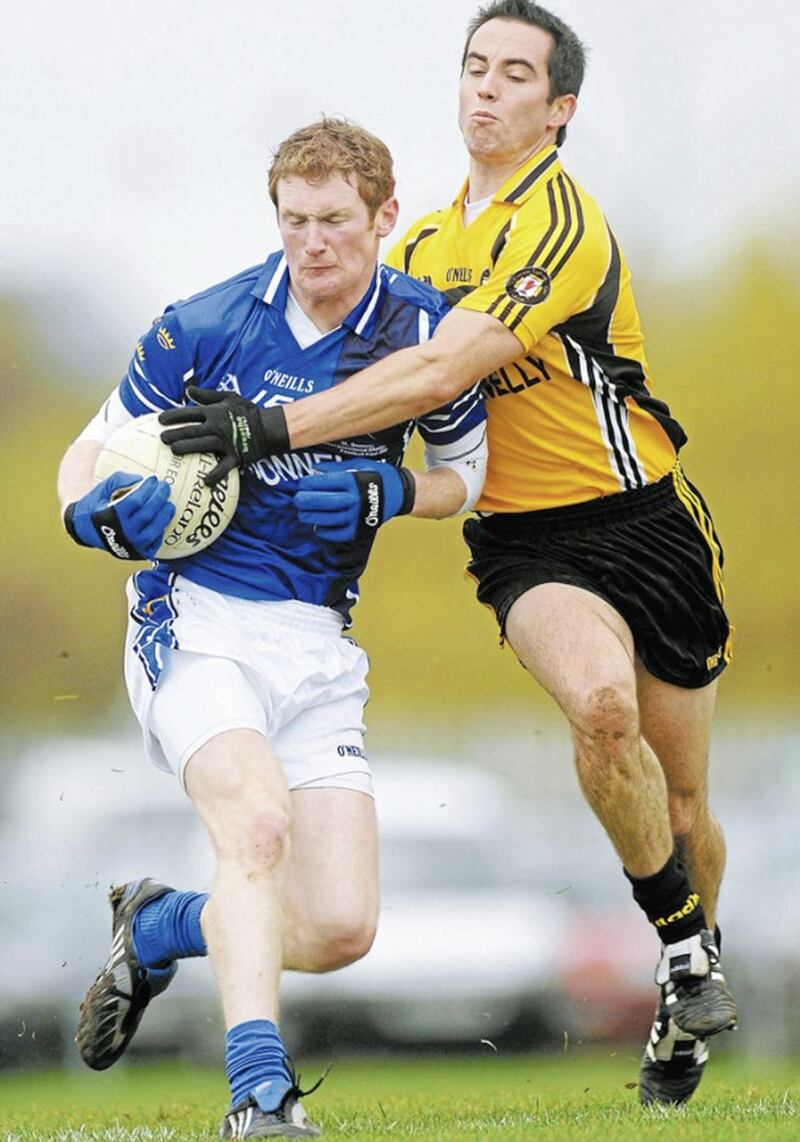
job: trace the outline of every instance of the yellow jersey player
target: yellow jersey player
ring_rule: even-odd
[[[389,263],[448,292],[454,307],[430,340],[389,356],[333,390],[279,409],[262,410],[243,449],[219,414],[214,426],[218,450],[241,463],[254,437],[269,453],[375,430],[440,405],[481,377],[488,407],[489,467],[477,515],[464,525],[480,600],[493,606],[503,635],[531,675],[554,697],[570,723],[580,786],[619,855],[637,901],[661,938],[656,1016],[642,1062],[640,1093],[642,1102],[684,1103],[697,1088],[708,1054],[708,1037],[736,1024],[736,1006],[721,970],[715,910],[725,856],[723,836],[707,802],[708,744],[718,676],[730,659],[730,628],[723,608],[722,551],[704,500],[683,474],[677,456],[686,436],[664,402],[653,395],[627,263],[599,207],[562,167],[559,152],[581,88],[586,54],[576,34],[556,16],[526,0],[493,0],[469,25],[460,81],[459,122],[469,156],[468,177],[451,206],[420,220],[390,254]],[[330,502],[334,511],[338,495],[331,477]]]

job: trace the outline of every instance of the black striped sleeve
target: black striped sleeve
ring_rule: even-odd
[[[411,274],[411,261],[415,251],[422,241],[436,233],[440,227],[437,226],[423,228],[412,241],[407,244],[404,253],[404,270],[407,274]]]

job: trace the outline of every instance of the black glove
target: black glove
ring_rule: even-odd
[[[250,465],[270,455],[288,452],[291,448],[284,412],[280,405],[264,409],[235,393],[226,393],[189,386],[185,394],[197,404],[168,410],[158,415],[161,425],[179,426],[161,434],[161,438],[177,456],[192,453],[212,452],[222,457],[215,468],[205,476],[205,484],[212,486],[219,482],[232,468]]]

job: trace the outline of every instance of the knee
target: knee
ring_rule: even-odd
[[[680,842],[692,833],[700,820],[709,815],[709,809],[704,788],[692,787],[685,787],[678,789],[668,787],[668,804],[671,830],[676,842]]]
[[[308,971],[325,972],[336,970],[355,962],[366,955],[372,946],[376,932],[376,922],[371,918],[353,915],[342,915],[328,918],[317,925],[313,940],[313,950]]]
[[[606,754],[617,754],[625,751],[639,736],[639,718],[634,688],[621,683],[609,683],[591,687],[577,697],[570,717],[574,736],[580,745],[587,746]]]
[[[235,861],[246,868],[249,876],[270,873],[281,863],[287,852],[289,843],[290,819],[289,813],[278,802],[267,800],[259,804],[244,803],[217,835],[217,848],[219,856]]]

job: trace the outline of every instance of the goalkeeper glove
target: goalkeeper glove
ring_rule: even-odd
[[[299,517],[303,523],[314,527],[316,534],[323,539],[333,542],[365,541],[384,523],[392,517],[410,512],[413,508],[416,489],[414,478],[410,471],[384,462],[358,460],[323,462],[318,465],[319,473],[301,478],[294,501]]]
[[[250,465],[270,455],[288,452],[291,448],[284,412],[279,406],[263,409],[238,394],[201,389],[190,385],[185,392],[195,405],[166,410],[159,415],[159,423],[171,427],[160,436],[176,455],[201,452],[213,452],[220,456],[219,464],[205,476],[205,483],[213,487],[233,468]]]
[[[153,557],[161,545],[164,533],[176,510],[169,500],[169,486],[152,475],[144,479],[138,475],[116,471],[94,487],[78,500],[68,505],[64,515],[64,525],[71,538],[80,545],[98,548],[107,551],[116,558],[128,560],[142,560]],[[132,491],[124,492],[133,485]],[[114,493],[121,493],[116,499]]]

